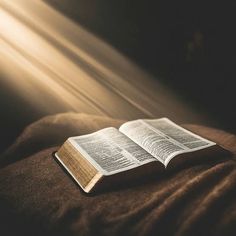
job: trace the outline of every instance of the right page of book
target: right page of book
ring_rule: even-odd
[[[144,149],[161,162],[166,166],[167,166],[171,159],[175,157],[176,155],[184,153],[196,151],[205,148],[215,145],[215,143],[191,132],[179,126],[167,118],[163,118],[159,119],[143,119],[127,122],[121,126],[119,130]]]

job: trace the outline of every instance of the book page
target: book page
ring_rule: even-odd
[[[146,163],[153,161],[157,161],[155,158],[126,136],[114,128],[106,128],[91,134],[75,137],[69,138],[69,140],[80,152],[84,156],[98,169],[105,175],[109,175],[137,167]]]
[[[170,160],[178,154],[190,152],[202,149],[211,146],[215,145],[215,143],[201,137],[179,126],[165,117],[160,119],[150,120],[138,120],[127,122],[121,126],[119,130],[126,135],[131,139],[156,158],[166,166],[167,166]]]

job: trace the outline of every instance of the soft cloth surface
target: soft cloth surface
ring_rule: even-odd
[[[236,229],[236,170],[235,166],[236,144],[236,136],[217,130],[195,125],[185,125],[185,127],[218,143],[234,153],[233,157],[225,157],[222,161],[208,162],[186,167],[159,177],[151,181],[147,179],[145,183],[136,183],[126,188],[119,188],[92,195],[86,195],[80,189],[52,158],[52,152],[59,148],[51,146],[61,144],[67,137],[92,132],[104,127],[118,126],[123,122],[110,119],[80,114],[65,114],[46,118],[29,126],[12,147],[2,156],[0,174],[0,222],[2,235],[122,235],[126,234],[137,235],[235,235]]]

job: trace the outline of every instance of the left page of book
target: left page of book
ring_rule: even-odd
[[[138,145],[116,129],[111,127],[112,128],[106,128],[91,134],[74,137],[69,138],[70,143],[96,168],[104,175],[110,175],[127,170],[134,168],[139,166],[153,161],[158,161],[154,157]]]

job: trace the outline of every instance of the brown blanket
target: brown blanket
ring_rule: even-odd
[[[65,114],[45,118],[27,128],[12,147],[1,157],[0,182],[0,215],[1,235],[132,235],[235,235],[236,229],[236,170],[235,166],[236,144],[236,136],[217,130],[195,125],[186,125],[185,127],[218,143],[234,153],[234,157],[226,157],[221,161],[208,162],[186,167],[151,180],[147,180],[143,183],[136,183],[127,187],[117,188],[93,195],[85,195],[67,174],[66,175],[52,157],[51,153],[59,148],[53,145],[60,145],[67,137],[92,132],[101,128],[111,126],[118,126],[123,122],[106,118],[81,114]]]

